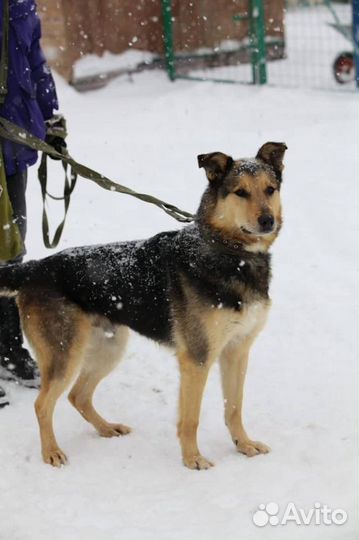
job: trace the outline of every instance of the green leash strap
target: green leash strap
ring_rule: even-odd
[[[62,235],[70,203],[70,197],[76,185],[77,179],[77,175],[71,168],[71,181],[69,181],[67,172],[68,164],[62,161],[65,174],[64,194],[63,197],[56,197],[47,192],[47,155],[43,152],[38,172],[38,176],[40,183],[43,203],[42,222],[43,239],[44,243],[47,248],[53,248],[57,247]],[[49,223],[46,210],[46,196],[48,196],[55,200],[64,200],[64,215],[63,219],[56,229],[52,241],[50,238]]]
[[[42,154],[38,171],[38,178],[40,183],[43,203],[42,222],[43,239],[44,245],[48,248],[53,248],[57,247],[62,235],[70,203],[71,195],[76,185],[77,179],[77,173],[70,167],[71,180],[68,179],[68,164],[63,161],[61,162],[64,170],[65,176],[64,191],[62,197],[54,196],[47,191],[47,154],[43,153]],[[67,135],[67,130],[65,118],[60,114],[56,114],[51,119],[46,121],[46,143],[58,150],[58,147],[53,142],[66,139]],[[56,201],[64,201],[64,216],[62,221],[58,226],[54,234],[53,241],[50,240],[49,223],[46,210],[46,196]],[[67,147],[62,145],[61,148],[61,153],[67,156]]]
[[[43,153],[38,171],[38,176],[41,188],[43,203],[43,213],[42,217],[43,239],[46,247],[52,248],[58,245],[63,231],[69,207],[71,194],[76,186],[77,174],[94,182],[104,189],[129,195],[159,207],[172,217],[181,222],[190,222],[195,219],[190,213],[183,211],[172,205],[150,195],[139,193],[114,182],[97,172],[77,162],[67,153],[60,153],[51,146],[22,128],[0,116],[0,136],[13,142],[26,146]],[[7,93],[8,59],[9,13],[9,0],[3,0],[3,13],[2,44],[0,68],[0,105],[4,103]],[[64,197],[54,197],[47,192],[47,155],[61,159],[65,174]],[[52,241],[50,240],[49,225],[46,209],[46,199],[47,195],[55,200],[64,200],[64,218],[56,230]],[[48,133],[57,136],[63,136],[63,130],[58,131],[56,122],[49,126]],[[3,186],[0,195],[3,199],[7,195],[6,186]],[[67,171],[69,165],[71,179],[69,182]]]
[[[141,200],[159,207],[169,215],[178,221],[185,223],[189,223],[195,220],[195,216],[153,196],[147,194],[135,192],[134,190],[115,182],[94,170],[82,164],[77,162],[68,154],[61,154],[52,147],[42,140],[33,135],[29,132],[4,118],[0,117],[0,136],[10,140],[16,143],[25,145],[35,150],[42,152],[46,155],[54,156],[62,160],[63,164],[68,164],[71,168],[72,180],[69,185],[65,186],[66,198],[64,192],[65,208],[66,213],[68,208],[68,201],[66,201],[74,187],[74,175],[77,174],[82,177],[91,180],[104,189],[110,191],[129,195]],[[43,197],[47,195],[46,186],[46,158],[42,157],[42,170],[39,176]],[[44,218],[45,228],[48,223],[47,218]],[[63,230],[63,222],[60,226]],[[55,236],[58,236],[56,231]]]

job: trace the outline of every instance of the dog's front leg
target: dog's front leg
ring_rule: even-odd
[[[179,414],[178,429],[178,435],[181,445],[183,461],[185,465],[191,469],[208,469],[214,464],[202,456],[198,448],[197,439],[197,430],[199,422],[200,410],[204,388],[207,380],[210,365],[206,362],[201,365],[186,352],[177,354],[179,362],[181,379],[180,384]]]
[[[257,334],[246,338],[239,343],[228,345],[223,351],[220,359],[220,363],[225,410],[225,422],[230,432],[232,439],[236,446],[238,451],[245,454],[249,457],[262,453],[267,453],[271,450],[268,446],[258,441],[254,441],[249,438],[243,426],[242,411],[244,385],[248,362],[249,352],[251,346]]]

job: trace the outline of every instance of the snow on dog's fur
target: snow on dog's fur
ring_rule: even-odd
[[[80,413],[102,436],[109,437],[130,433],[128,426],[106,422],[94,409],[92,398],[97,384],[117,365],[125,348],[129,328],[174,349],[178,358],[181,376],[180,400],[178,430],[184,464],[193,469],[206,469],[214,464],[202,456],[197,446],[197,430],[203,391],[211,365],[219,357],[225,403],[225,419],[232,439],[239,451],[249,456],[268,452],[269,448],[264,444],[249,438],[242,424],[242,408],[243,388],[250,347],[265,323],[269,307],[270,258],[268,249],[277,236],[282,224],[280,194],[285,144],[269,142],[260,148],[255,158],[235,160],[220,152],[197,156],[199,165],[205,169],[209,184],[202,198],[195,223],[178,231],[164,232],[144,241],[127,242],[69,249],[42,260],[0,268],[0,294],[16,294],[24,330],[36,353],[42,379],[40,392],[35,406],[40,428],[43,460],[55,466],[66,463],[67,458],[58,445],[52,427],[53,412],[58,398],[77,376],[69,395],[70,401]]]

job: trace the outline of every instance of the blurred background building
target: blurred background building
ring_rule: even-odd
[[[333,2],[327,0],[199,0],[92,0],[37,0],[43,24],[43,45],[50,63],[62,76],[80,89],[99,86],[114,76],[143,69],[166,68],[171,78],[212,79],[227,82],[258,82],[294,86],[354,88],[354,51],[352,22],[355,2]],[[338,69],[343,72],[343,82],[336,76]]]

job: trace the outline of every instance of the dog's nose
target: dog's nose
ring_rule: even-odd
[[[258,218],[258,222],[260,226],[261,231],[264,232],[270,232],[273,228],[274,223],[274,219],[273,215],[269,214],[263,214]]]

